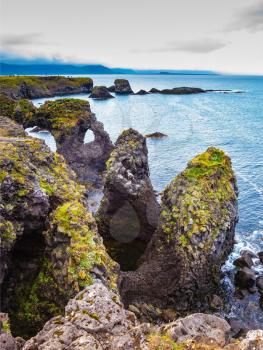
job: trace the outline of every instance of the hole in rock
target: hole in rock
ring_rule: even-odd
[[[115,213],[112,217],[110,222],[109,229],[109,239],[105,239],[104,242],[109,254],[113,259],[119,263],[122,271],[131,271],[136,269],[138,260],[143,253],[146,247],[146,243],[140,239],[140,232],[141,228],[140,221],[137,214],[129,202],[125,202]]]
[[[35,329],[31,324],[27,324],[20,320],[21,309],[25,314],[27,310],[28,295],[34,280],[37,276],[43,259],[44,248],[45,248],[44,238],[41,230],[35,230],[30,232],[25,232],[22,237],[17,239],[10,256],[9,268],[2,286],[2,307],[3,311],[9,314],[11,329],[13,336],[20,336],[26,339],[36,334],[39,329]]]
[[[94,134],[92,130],[87,130],[84,138],[84,143],[89,143],[94,141],[95,139],[95,138]]]

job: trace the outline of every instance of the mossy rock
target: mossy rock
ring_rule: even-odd
[[[15,281],[16,286],[10,296],[4,295],[3,299],[10,298],[8,309],[11,321],[11,327],[15,335],[28,337],[40,329],[47,320],[62,311],[69,298],[99,277],[109,288],[116,289],[118,266],[108,255],[101,239],[97,232],[97,227],[92,214],[87,211],[85,203],[85,188],[77,183],[75,175],[67,166],[62,156],[56,153],[52,153],[42,140],[20,136],[0,141],[0,186],[1,208],[0,212],[1,222],[0,228],[4,257],[11,256],[20,238],[33,234],[43,241],[44,246],[34,263],[38,266],[29,277],[26,273]],[[4,290],[9,290],[9,279],[8,270],[4,270],[6,277]]]
[[[51,96],[67,94],[72,93],[90,92],[93,85],[92,79],[88,78],[72,78],[60,76],[46,76],[42,77],[32,76],[2,76],[0,79],[0,92],[14,99],[29,98],[51,97]]]

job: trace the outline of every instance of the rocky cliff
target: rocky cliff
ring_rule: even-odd
[[[109,157],[113,147],[112,143],[108,134],[104,129],[103,124],[97,121],[95,114],[91,113],[89,102],[84,100],[76,99],[61,99],[53,101],[48,101],[38,108],[35,108],[30,100],[22,99],[16,101],[2,94],[0,97],[0,112],[8,116],[22,125],[26,128],[36,126],[50,131],[55,139],[57,147],[57,152],[63,155],[70,166],[76,173],[80,182],[86,184],[101,185],[101,172],[105,170],[107,161]],[[91,130],[95,136],[93,142],[84,143],[87,130]]]
[[[1,268],[0,275],[2,310],[8,310],[11,321],[11,328],[14,333],[27,337],[35,333],[52,316],[60,313],[70,297],[74,295],[84,287],[91,284],[98,279],[110,288],[116,288],[117,266],[109,257],[98,234],[95,221],[90,213],[86,210],[84,188],[75,182],[76,177],[66,164],[62,156],[52,153],[43,141],[25,136],[22,128],[6,118],[0,118],[0,219],[1,249],[0,247]]]
[[[209,148],[205,153],[199,155],[189,162],[187,168],[172,181],[163,192],[161,204],[162,210],[158,228],[141,259],[141,265],[136,271],[123,273],[122,282],[120,288],[122,296],[126,303],[137,302],[148,302],[163,307],[172,307],[179,311],[188,310],[201,310],[203,305],[207,305],[212,294],[217,292],[220,273],[220,268],[233,248],[235,227],[238,217],[236,180],[231,165],[231,161],[221,150],[214,148]]]
[[[114,257],[120,262],[120,254],[124,256],[123,265],[126,270],[129,264],[133,265],[151,238],[157,226],[159,211],[159,206],[149,177],[148,152],[146,144],[146,140],[140,133],[133,129],[129,129],[122,132],[116,141],[115,146],[107,163],[107,170],[104,187],[104,196],[97,214],[97,219],[99,230],[105,242],[113,252],[118,255]],[[133,256],[130,253],[132,250]]]
[[[61,76],[45,76],[41,77],[31,76],[0,76],[0,92],[11,98],[16,99],[29,99],[45,97],[49,97],[58,95],[62,95],[80,93],[89,93],[93,87],[93,83],[92,79],[88,78],[69,78]]]

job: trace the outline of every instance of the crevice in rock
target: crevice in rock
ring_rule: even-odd
[[[15,336],[20,336],[25,337],[26,334],[29,337],[34,335],[38,330],[23,322],[21,322],[20,318],[21,307],[23,307],[23,311],[26,312],[27,295],[32,286],[32,285],[40,270],[44,257],[45,241],[41,230],[29,230],[23,234],[20,238],[18,238],[9,256],[9,267],[2,286],[1,306],[3,311],[9,314],[12,334]]]

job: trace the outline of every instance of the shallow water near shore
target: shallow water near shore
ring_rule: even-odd
[[[158,131],[168,135],[168,137],[160,140],[148,139],[149,161],[152,182],[155,189],[160,192],[186,165],[190,159],[210,146],[218,147],[226,151],[231,158],[238,181],[239,193],[239,222],[236,229],[236,237],[237,243],[234,251],[227,263],[226,269],[231,269],[233,260],[242,249],[250,249],[256,252],[263,250],[263,104],[263,77],[215,75],[206,76],[180,75],[130,76],[126,75],[122,77],[129,80],[132,88],[136,92],[142,89],[148,90],[152,88],[168,88],[184,86],[197,87],[208,89],[231,89],[231,93],[213,92],[203,94],[178,96],[153,94],[142,96],[118,96],[114,99],[101,101],[89,99],[87,94],[75,95],[69,97],[88,99],[94,112],[114,141],[123,129],[133,127],[143,134],[147,134]],[[94,85],[112,85],[116,77],[111,75],[93,75]],[[54,149],[54,145],[46,134],[37,134],[42,138]],[[37,107],[47,99],[38,99],[33,101]],[[240,90],[244,93],[235,93]]]

